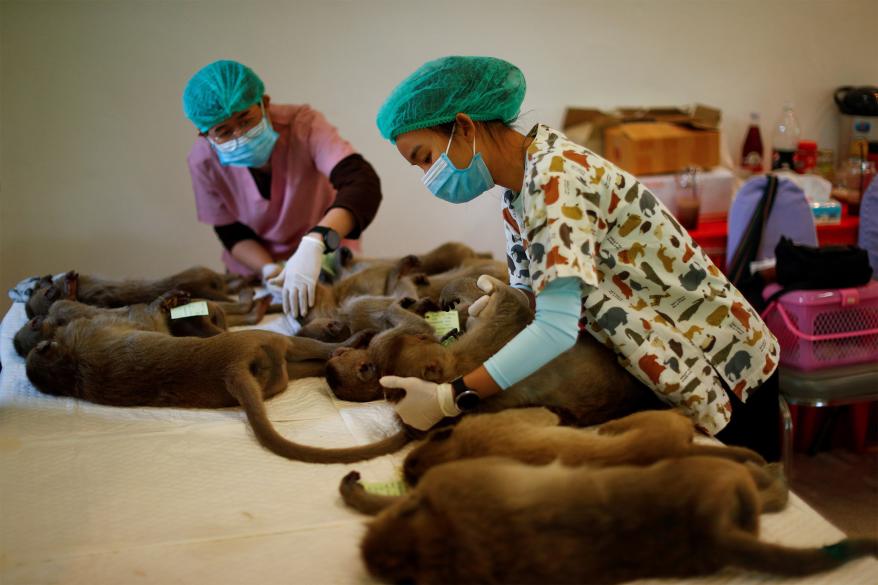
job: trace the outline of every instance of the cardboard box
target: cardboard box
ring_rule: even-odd
[[[719,164],[719,132],[714,130],[696,130],[665,122],[638,122],[621,124],[604,129],[604,157],[634,175],[645,175],[675,172],[694,166],[703,169],[713,168]]]
[[[702,105],[696,105],[689,110],[674,107],[652,108],[621,108],[608,112],[596,109],[568,108],[563,124],[565,134],[572,140],[587,147],[635,175],[677,172],[693,165],[707,170],[719,164],[719,124],[722,113],[717,109]]]

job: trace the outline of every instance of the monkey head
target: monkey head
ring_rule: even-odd
[[[26,367],[26,375],[38,390],[47,394],[56,395],[70,395],[72,386],[76,383],[77,375],[77,361],[72,353],[56,341],[43,340],[39,342],[27,356]]]
[[[76,293],[79,275],[74,271],[69,271],[61,278],[56,281],[50,275],[42,276],[31,292],[25,306],[26,314],[30,318],[40,315],[47,315],[53,303],[59,300],[76,300]]]
[[[343,347],[336,350],[327,362],[326,367],[326,379],[331,390],[339,399],[359,402],[363,402],[381,399],[384,391],[378,381],[380,377],[377,367],[371,359],[367,350],[349,347]]]

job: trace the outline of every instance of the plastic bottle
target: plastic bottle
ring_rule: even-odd
[[[758,113],[751,113],[750,118],[750,125],[742,148],[741,167],[746,174],[758,174],[763,172],[764,168],[763,163],[764,151],[763,144],[759,127],[759,117]]]
[[[786,168],[792,171],[795,165],[794,160],[800,138],[800,128],[794,112],[792,103],[788,102],[784,105],[784,112],[775,127],[772,139],[772,170]]]

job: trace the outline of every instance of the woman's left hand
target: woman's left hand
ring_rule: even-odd
[[[319,278],[324,250],[324,243],[320,238],[309,236],[304,236],[301,241],[297,250],[289,259],[280,275],[271,280],[270,284],[283,287],[282,297],[284,314],[291,314],[296,318],[306,315],[315,302],[316,284]]]

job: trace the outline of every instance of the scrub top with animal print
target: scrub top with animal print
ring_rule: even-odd
[[[671,215],[667,208],[630,174],[542,124],[530,131],[533,138],[527,152],[524,183],[521,193],[505,192],[503,211],[511,283],[530,286],[537,295],[555,278],[578,277],[584,283],[581,327],[616,352],[621,364],[666,402],[680,407],[703,429],[714,435],[730,420],[731,406],[722,381],[743,401],[774,372],[778,359],[778,342],[754,310]]]

